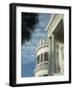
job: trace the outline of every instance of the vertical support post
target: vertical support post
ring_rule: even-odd
[[[48,43],[49,47],[49,52],[48,55],[49,53],[48,58],[48,75],[50,76],[54,75],[52,73],[52,37],[50,37],[49,40],[49,45]]]
[[[53,73],[53,76],[56,71],[56,66],[55,53],[55,36],[56,35],[52,34],[52,75]]]
[[[60,68],[59,67],[59,43],[57,43],[56,48],[56,73],[58,73]]]
[[[55,37],[53,33],[52,35],[49,39],[49,58],[48,63],[49,67],[48,68],[48,72],[49,76],[53,76],[56,70],[56,66],[55,53]]]

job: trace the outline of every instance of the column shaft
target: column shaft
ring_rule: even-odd
[[[53,76],[56,71],[56,66],[55,53],[55,36],[56,35],[52,34],[52,75],[53,73]]]
[[[49,48],[48,59],[48,75],[51,76],[52,74],[52,37],[49,38],[49,42],[48,46],[49,44]]]

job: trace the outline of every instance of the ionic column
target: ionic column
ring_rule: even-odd
[[[56,64],[55,53],[56,53],[55,50],[55,36],[56,35],[52,34],[52,74],[53,76],[56,71]]]
[[[48,75],[51,76],[52,74],[52,37],[49,38],[49,44],[48,42],[49,48],[49,49],[48,52],[49,50],[48,55]]]
[[[59,43],[57,43],[56,48],[56,55],[55,53],[56,59],[56,72],[57,74],[60,70],[59,61]]]
[[[60,73],[63,73],[64,71],[64,59],[63,55],[64,55],[63,47],[60,43],[59,50],[59,61],[60,69]]]

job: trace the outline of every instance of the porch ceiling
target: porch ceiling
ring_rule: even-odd
[[[60,41],[64,42],[64,27],[63,18],[59,23],[55,29],[53,33],[54,33],[55,37],[55,39]]]

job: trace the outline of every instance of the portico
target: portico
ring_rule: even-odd
[[[48,31],[49,44],[48,42],[49,46],[49,51],[48,49],[49,53],[49,54],[48,58],[49,56],[48,64],[48,68],[49,66],[48,70],[48,74],[51,75],[56,75],[60,73],[61,74],[65,73],[64,72],[64,54],[63,56],[64,52],[63,49],[64,51],[64,28],[63,23],[64,25],[63,20],[63,15],[53,15],[52,18],[51,20],[50,18],[51,22],[50,20],[46,29],[46,31]]]

